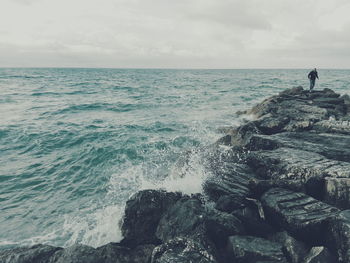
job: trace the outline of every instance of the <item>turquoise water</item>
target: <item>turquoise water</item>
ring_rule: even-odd
[[[0,125],[0,248],[41,242],[61,246],[67,246],[77,242],[97,246],[113,241],[119,241],[121,237],[118,225],[126,199],[139,189],[152,188],[164,188],[170,190],[180,190],[186,193],[201,192],[201,181],[206,175],[200,155],[195,153],[199,147],[211,144],[221,136],[217,131],[219,127],[237,125],[239,121],[234,114],[237,110],[243,110],[266,97],[285,89],[300,85],[308,87],[307,70],[176,70],[136,69],[0,69]],[[319,70],[320,81],[316,88],[331,88],[340,93],[346,93],[349,87],[349,70]],[[178,158],[186,154],[190,160],[185,170],[175,164]]]

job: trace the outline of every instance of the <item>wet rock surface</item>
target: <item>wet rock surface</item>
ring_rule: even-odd
[[[350,207],[350,178],[336,178],[326,177],[325,180],[325,198],[326,202],[333,204],[341,208],[345,209],[349,209]]]
[[[315,199],[305,194],[292,191],[280,188],[273,188],[266,192],[261,199],[268,218],[272,224],[275,224],[286,230],[294,236],[305,241],[310,244],[320,245],[325,243],[326,239],[324,231],[327,227],[328,221],[339,213],[338,209]]]
[[[303,262],[308,263],[326,263],[335,262],[337,261],[335,257],[332,255],[326,247],[313,247],[305,258]]]
[[[203,185],[203,194],[191,196],[159,190],[144,190],[133,195],[126,204],[125,213],[121,226],[123,240],[119,243],[111,243],[98,248],[79,245],[63,249],[42,245],[26,248],[17,248],[0,251],[0,262],[18,263],[33,262],[93,262],[104,263],[121,262],[160,263],[181,262],[256,263],[260,262],[317,263],[350,263],[350,210],[345,210],[350,208],[350,100],[348,95],[341,96],[330,89],[310,92],[299,86],[266,99],[251,109],[240,113],[251,115],[241,126],[222,129],[226,134],[214,144],[205,149],[211,149],[205,168],[209,173]],[[178,164],[186,163],[186,154]]]
[[[282,250],[284,253],[286,257],[288,262],[295,263],[302,262],[308,253],[309,252],[309,248],[306,244],[302,242],[297,240],[289,235],[286,231],[282,231],[284,232],[279,232],[269,237],[269,240],[276,242],[282,245]]]
[[[159,244],[159,240],[156,238],[155,233],[158,223],[163,213],[181,197],[181,193],[171,193],[163,191],[147,190],[138,192],[127,201],[124,218],[121,227],[124,238],[121,243],[132,248],[133,247],[142,244],[146,244],[150,243],[155,244]]]
[[[328,241],[328,247],[335,251],[338,258],[341,262],[350,262],[350,210],[344,210],[335,218],[330,222]]]
[[[151,263],[168,263],[172,262],[177,263],[190,263],[194,262],[203,263],[216,263],[214,256],[209,253],[202,245],[191,239],[185,238],[177,238],[168,241],[160,246],[156,247],[153,252],[152,257]]]
[[[227,250],[231,258],[235,262],[241,263],[246,262],[276,262],[286,263],[287,261],[282,251],[282,246],[281,244],[264,239],[250,236],[237,236],[231,236],[228,241]]]
[[[96,248],[84,245],[77,244],[65,249],[43,245],[37,245],[32,247],[9,249],[0,251],[0,263],[11,263],[13,262],[18,263],[123,263],[127,262],[132,263],[149,263],[151,259],[152,253],[155,247],[154,245],[141,245],[132,249],[125,247],[118,243],[109,243],[109,244]]]
[[[19,263],[44,263],[49,262],[49,259],[57,252],[61,251],[63,249],[61,248],[53,247],[51,246],[38,244],[34,246],[28,247],[10,249],[4,250],[0,250],[0,262]]]

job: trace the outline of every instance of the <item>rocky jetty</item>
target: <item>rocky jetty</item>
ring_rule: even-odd
[[[350,263],[350,99],[347,95],[342,96],[329,89],[310,92],[298,87],[283,92],[265,100],[248,111],[239,113],[254,116],[253,120],[247,121],[238,127],[224,129],[227,134],[211,147],[211,152],[208,156],[207,168],[210,174],[203,185],[203,193],[191,196],[159,190],[146,190],[138,192],[128,200],[121,227],[124,238],[120,243],[111,243],[98,248],[78,245],[67,248],[59,248],[46,245],[37,245],[32,247],[10,249],[0,251],[0,262],[13,263],[51,263],[62,262],[121,263],[125,262],[146,263],[217,263],[270,263],[274,262],[297,263]]]

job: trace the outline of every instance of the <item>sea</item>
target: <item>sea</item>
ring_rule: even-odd
[[[288,88],[300,86],[308,89],[307,69],[252,69],[228,70],[160,69],[10,68],[0,68],[0,249],[40,243],[66,247],[76,243],[81,243],[95,247],[122,240],[120,224],[127,199],[136,192],[143,189],[162,189],[187,193],[201,193],[203,180],[210,174],[205,168],[204,159],[198,150],[212,144],[222,136],[221,128],[239,125],[243,120],[234,113],[247,109],[268,97]],[[330,88],[341,94],[349,93],[350,83],[350,70],[320,69],[316,89]],[[185,158],[187,162],[178,161]]]

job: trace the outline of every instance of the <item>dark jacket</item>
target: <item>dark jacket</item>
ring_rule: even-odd
[[[308,74],[308,78],[312,80],[315,80],[317,78],[318,80],[318,75],[317,71],[314,70],[312,71]]]

